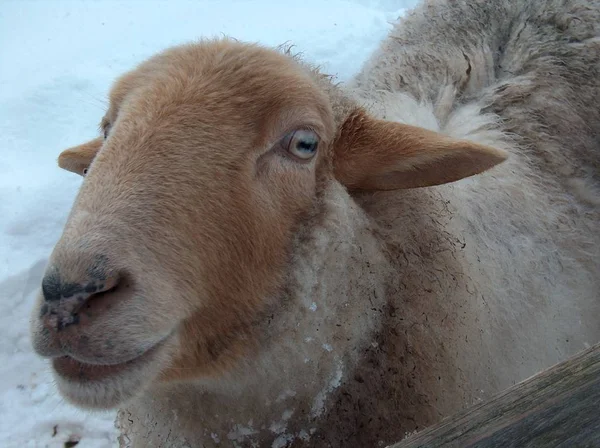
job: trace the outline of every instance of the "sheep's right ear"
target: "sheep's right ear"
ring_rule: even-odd
[[[83,144],[64,150],[58,157],[58,163],[59,167],[83,176],[87,173],[87,170],[92,161],[103,144],[103,138],[99,137]]]
[[[335,177],[349,189],[372,190],[386,190],[403,189],[432,186],[456,181],[485,171],[504,161],[508,156],[507,152],[470,141],[457,139],[422,128],[370,117],[365,111],[358,109],[348,117],[342,126],[334,143],[333,167]]]

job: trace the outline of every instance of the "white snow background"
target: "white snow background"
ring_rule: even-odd
[[[413,6],[417,0],[317,0],[287,1],[282,0],[122,1],[0,0],[0,303],[2,311],[0,315],[0,447],[65,447],[67,441],[78,442],[77,448],[107,447],[116,446],[115,413],[90,414],[68,405],[57,395],[47,364],[33,353],[29,337],[29,315],[47,259],[60,233],[82,178],[57,168],[56,159],[60,151],[98,135],[98,123],[104,112],[108,90],[114,78],[151,55],[169,46],[205,37],[224,35],[272,46],[289,42],[308,59],[343,81],[353,75],[406,8]]]

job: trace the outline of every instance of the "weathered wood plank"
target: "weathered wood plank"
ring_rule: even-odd
[[[459,447],[495,448],[499,447],[538,448],[577,448],[581,447],[600,448],[600,343],[508,389],[486,402],[468,409],[392,446],[391,448],[442,447],[446,448]]]

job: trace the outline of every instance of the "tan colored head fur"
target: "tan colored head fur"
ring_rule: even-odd
[[[33,341],[38,354],[52,358],[61,394],[82,407],[111,408],[141,393],[149,383],[219,375],[244,355],[260,349],[255,341],[266,319],[261,313],[270,298],[285,285],[286,268],[291,254],[290,239],[319,207],[319,192],[323,182],[334,178],[350,189],[388,189],[411,188],[449,182],[484,171],[506,159],[502,151],[401,124],[376,120],[344,98],[328,80],[288,55],[223,39],[169,49],[117,80],[110,97],[110,107],[102,123],[106,136],[62,152],[58,165],[81,174],[87,173],[63,234],[52,255],[33,317]],[[314,156],[307,150],[304,139],[318,138],[318,147]]]

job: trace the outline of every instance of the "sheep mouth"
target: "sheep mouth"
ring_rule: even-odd
[[[52,365],[53,369],[61,378],[70,382],[76,382],[82,384],[89,382],[95,382],[133,372],[153,361],[156,357],[157,353],[165,341],[161,341],[134,358],[124,362],[112,364],[94,364],[78,360],[71,356],[61,356],[52,359]]]

